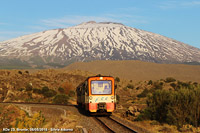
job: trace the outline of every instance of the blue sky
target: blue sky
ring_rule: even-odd
[[[125,25],[136,28],[160,34],[169,37],[196,47],[200,48],[200,0],[5,0],[0,2],[0,41],[6,40],[20,36],[33,33],[51,29],[61,28],[65,28],[79,24],[83,22],[89,21],[93,20],[99,22],[107,21],[123,23]]]

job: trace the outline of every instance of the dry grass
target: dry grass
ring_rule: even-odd
[[[200,66],[198,65],[194,65],[174,64],[159,64],[147,62],[128,60],[126,60],[121,61],[100,61],[84,62],[80,62],[74,63],[63,69],[68,70],[79,70],[88,71],[93,73],[100,74],[99,73],[107,75],[118,76],[121,78],[130,79],[139,81],[144,80],[153,80],[164,79],[167,77],[173,77],[179,80],[186,81],[200,81]]]
[[[19,107],[15,105],[4,105],[0,104],[0,132],[2,128],[9,127],[14,127],[15,129],[17,119],[20,120],[18,119],[22,120],[22,122],[28,119],[32,120],[34,122],[38,120],[38,119],[33,116],[37,115],[41,110],[42,116],[46,117],[45,118],[45,123],[42,123],[42,127],[49,128],[47,129],[54,128],[62,128],[75,129],[75,127],[78,121],[79,120],[77,115],[75,115],[72,111],[64,109],[58,108],[52,106],[52,108],[47,107],[43,106],[39,107],[35,106],[29,107],[31,106],[21,105]]]

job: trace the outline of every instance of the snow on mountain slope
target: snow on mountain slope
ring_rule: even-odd
[[[76,26],[63,29],[58,29],[50,30],[28,35],[9,40],[8,41],[0,42],[0,58],[8,58],[10,59],[15,58],[26,61],[30,64],[37,65],[39,61],[40,64],[53,63],[58,63],[64,65],[69,62],[76,61],[99,60],[139,60],[162,63],[172,63],[195,62],[200,62],[200,49],[196,48],[172,39],[153,33],[129,27],[123,25],[123,24],[108,22],[102,22],[98,23],[91,21]]]

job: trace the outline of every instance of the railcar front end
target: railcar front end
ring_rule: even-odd
[[[77,101],[78,105],[83,107],[86,110],[92,113],[97,112],[103,112],[112,113],[115,109],[116,104],[116,100],[114,84],[114,78],[109,76],[97,76],[93,77],[89,77],[81,84],[77,87]]]

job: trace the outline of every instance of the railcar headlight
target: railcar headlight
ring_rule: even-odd
[[[92,100],[94,98],[91,96],[89,96],[89,100]]]
[[[114,96],[111,96],[111,99],[114,99]]]

